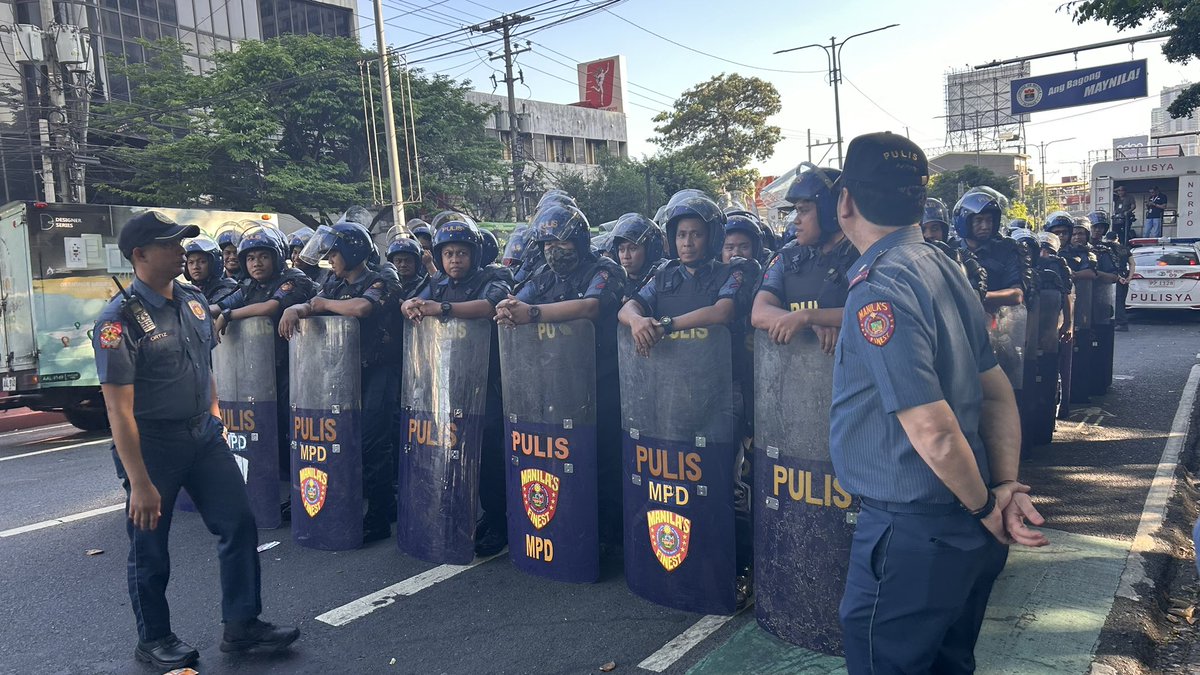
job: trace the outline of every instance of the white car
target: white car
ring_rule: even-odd
[[[1133,260],[1136,267],[1130,280],[1126,303],[1128,309],[1200,309],[1200,246],[1197,239],[1162,238],[1158,240],[1150,239],[1131,239]]]

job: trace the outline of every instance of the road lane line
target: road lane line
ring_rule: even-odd
[[[73,522],[124,509],[125,505],[121,503],[70,515],[55,519],[48,520],[7,530],[0,531],[0,538],[6,538],[25,533],[44,529],[58,525]]]
[[[1144,555],[1156,549],[1154,535],[1162,528],[1170,498],[1174,492],[1177,481],[1176,470],[1188,435],[1192,413],[1200,386],[1200,364],[1192,366],[1185,386],[1159,463],[1146,498],[1135,537],[1127,555],[1126,564],[1116,596],[1140,602],[1141,598],[1135,587],[1148,581]]]
[[[0,457],[0,462],[35,456],[59,451],[79,448],[92,445],[111,443],[111,438],[107,438],[84,442],[26,453],[5,457]]]
[[[332,626],[342,626],[384,607],[391,605],[400,597],[410,596],[506,553],[502,552],[485,558],[477,558],[469,565],[441,565],[317,616],[317,620]]]
[[[655,672],[663,672],[669,668],[689,651],[753,604],[751,602],[731,616],[713,615],[705,616],[661,648],[638,664],[639,668]]]
[[[50,425],[19,430],[8,432],[0,433],[0,440],[8,437],[32,433],[54,429],[61,427],[71,427],[72,425],[68,423],[60,423],[58,424]]]

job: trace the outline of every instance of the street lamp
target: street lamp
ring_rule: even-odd
[[[773,54],[779,54],[816,47],[826,52],[830,82],[834,89],[835,107],[835,116],[837,139],[839,169],[842,168],[843,160],[842,145],[843,141],[840,117],[839,85],[841,80],[841,62],[840,53],[846,42],[856,37],[885,30],[899,26],[899,24],[893,24],[883,27],[851,35],[839,43],[835,37],[830,37],[830,46],[817,43],[777,51]]]
[[[1059,139],[1047,142],[1038,143],[1041,169],[1042,196],[1041,213],[1041,218],[1044,224],[1048,208],[1047,192],[1045,174],[1045,169],[1046,159],[1045,152],[1046,148],[1055,143],[1073,140],[1075,140],[1075,137]]]

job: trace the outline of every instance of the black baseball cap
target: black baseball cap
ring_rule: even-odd
[[[927,158],[921,148],[907,138],[890,132],[876,132],[855,137],[849,144],[839,184],[843,185],[847,181],[866,183],[886,188],[900,188],[924,186],[928,184],[929,170]]]
[[[160,243],[198,236],[201,232],[197,225],[180,225],[159,211],[147,211],[136,216],[127,222],[120,231],[118,238],[118,246],[125,259],[131,259],[133,249],[155,243]]]

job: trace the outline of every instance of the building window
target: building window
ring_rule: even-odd
[[[314,34],[338,37],[353,37],[350,28],[352,12],[348,9],[328,6],[304,0],[259,0],[259,10],[262,23],[263,39],[269,39],[284,34]]]
[[[548,161],[559,163],[575,163],[573,138],[547,136],[547,147]]]
[[[586,139],[586,164],[598,164],[600,160],[608,151],[607,142],[602,140]]]

